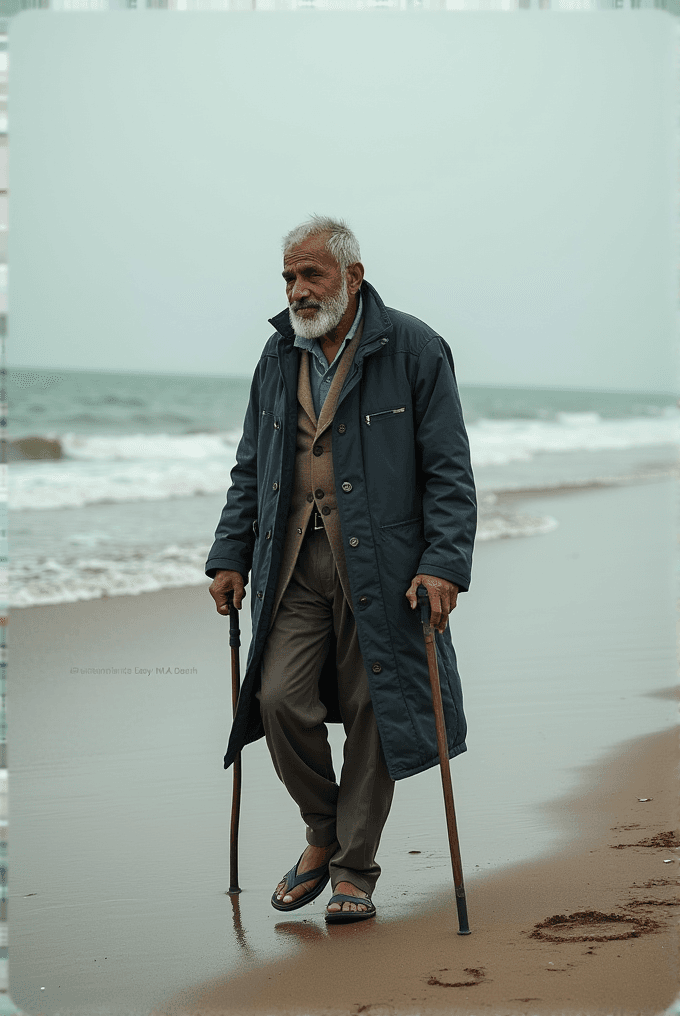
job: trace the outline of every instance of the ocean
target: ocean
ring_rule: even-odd
[[[249,378],[13,368],[8,383],[10,587],[10,607],[67,602],[206,583],[203,567],[228,485],[250,388]],[[479,540],[538,537],[560,523],[549,515],[527,515],[516,509],[517,494],[530,491],[636,482],[675,471],[680,433],[680,409],[675,395],[582,390],[499,387],[461,384],[460,389],[480,501]]]

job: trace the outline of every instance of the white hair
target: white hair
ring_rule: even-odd
[[[330,218],[326,216],[312,215],[309,219],[288,232],[283,238],[282,245],[284,257],[290,248],[297,245],[311,236],[327,234],[326,249],[338,262],[342,272],[350,265],[360,261],[361,255],[358,241],[352,230],[343,220]]]

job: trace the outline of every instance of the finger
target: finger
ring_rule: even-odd
[[[431,611],[430,622],[431,626],[439,629],[442,621],[442,602],[441,597],[438,591],[432,589],[428,589]]]
[[[236,608],[240,610],[245,593],[243,585],[235,588],[233,592],[233,603]]]
[[[420,577],[416,575],[405,595],[409,601],[411,609],[415,609],[417,605],[417,594],[416,592]]]
[[[443,603],[444,611],[441,624],[438,630],[442,633],[445,631],[448,623],[448,616],[453,609],[455,608],[457,599],[457,589],[445,590],[443,598]]]

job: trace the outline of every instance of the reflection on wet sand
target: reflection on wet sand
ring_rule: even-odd
[[[243,927],[240,910],[239,894],[234,893],[227,893],[230,897],[232,908],[232,915],[235,938],[238,945],[247,955],[252,956],[253,951],[247,940],[245,929]]]
[[[315,924],[304,919],[298,922],[280,922],[275,925],[274,929],[277,934],[290,937],[304,943],[319,941],[327,937],[328,932],[325,932],[322,928]]]

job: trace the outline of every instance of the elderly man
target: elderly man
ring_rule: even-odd
[[[218,612],[226,615],[230,596],[240,609],[249,572],[252,580],[252,644],[225,761],[226,769],[242,747],[264,734],[276,772],[299,807],[306,826],[307,849],[275,888],[271,902],[278,911],[293,911],[316,898],[331,879],[333,893],[324,915],[327,923],[365,919],[376,915],[370,896],[380,873],[376,853],[396,781],[438,764],[427,665],[415,601],[418,584],[427,587],[437,641],[450,758],[466,750],[460,679],[446,621],[459,592],[469,586],[476,510],[468,447],[449,346],[421,320],[387,307],[365,278],[357,240],[344,222],[316,216],[284,237],[283,260],[288,308],[270,321],[275,331],[266,344],[256,370],[230,488],[206,566]],[[336,782],[325,722],[342,721],[346,735],[341,778]]]

